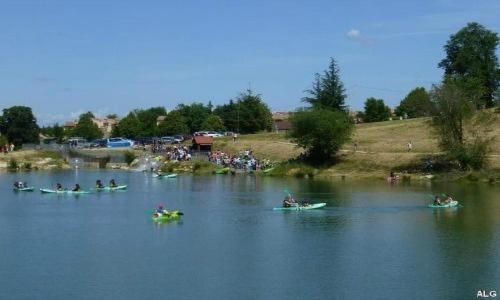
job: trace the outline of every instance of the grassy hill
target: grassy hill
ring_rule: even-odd
[[[321,175],[326,177],[343,175],[360,176],[376,176],[385,177],[391,169],[400,168],[415,162],[423,157],[439,153],[437,141],[432,131],[429,118],[414,119],[361,124],[356,125],[356,129],[352,139],[358,143],[358,151],[354,154],[352,143],[346,145],[340,155],[339,163],[328,169],[322,170]],[[297,148],[284,134],[268,133],[243,135],[235,142],[228,138],[217,139],[214,145],[214,150],[221,150],[228,153],[238,153],[251,148],[258,158],[266,158],[276,161],[284,161],[295,157],[301,153],[302,149]],[[500,139],[497,138],[494,143],[491,159],[491,168],[500,169]],[[494,135],[500,138],[500,121],[496,120],[498,125],[494,127]],[[411,140],[414,148],[411,153],[407,152],[407,144]]]

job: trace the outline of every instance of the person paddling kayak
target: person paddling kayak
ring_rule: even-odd
[[[284,199],[283,202],[283,207],[288,207],[297,206],[297,203],[289,193]]]
[[[115,181],[114,179],[111,179],[109,183],[109,187],[117,187],[118,186]]]
[[[97,180],[96,183],[96,188],[104,188],[104,185],[103,185],[101,180]]]
[[[453,200],[453,198],[449,195],[444,194],[446,195],[446,199],[444,201],[445,204],[450,204]]]
[[[81,191],[81,188],[79,184],[75,184],[75,186],[72,190],[73,192],[77,192]]]
[[[57,183],[56,186],[55,190],[58,191],[62,191],[63,190],[63,186],[59,183]]]
[[[434,199],[434,203],[432,204],[437,205],[442,205],[442,203],[440,198],[437,194]]]
[[[154,214],[155,217],[160,217],[165,214],[165,215],[169,213],[168,212],[162,205],[159,205]]]
[[[20,181],[16,181],[14,184],[14,188],[21,189],[27,187],[27,183]]]

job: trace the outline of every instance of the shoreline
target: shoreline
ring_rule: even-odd
[[[193,160],[195,161],[169,162],[162,163],[161,169],[165,173],[187,174],[195,176],[205,176],[209,175],[224,176],[260,176],[280,178],[302,178],[311,180],[362,181],[367,179],[381,181],[387,181],[388,169],[381,169],[361,170],[354,168],[349,169],[335,170],[337,164],[329,168],[317,168],[301,163],[280,163],[267,172],[263,170],[249,171],[231,169],[225,174],[216,174],[216,170],[224,168],[208,162]],[[457,171],[429,173],[415,172],[397,172],[398,178],[395,183],[412,182],[410,181],[423,182],[480,182],[494,184],[500,183],[500,170],[496,169],[490,169],[481,171]],[[12,170],[0,163],[0,173],[17,173],[65,171],[74,169],[62,158],[53,158],[50,160],[37,156],[43,163],[36,164],[29,169],[21,168],[16,170]],[[81,167],[78,169],[93,171],[99,170],[135,172],[151,172],[144,170],[138,170],[137,167],[127,165],[126,163],[108,163],[105,168],[93,167]],[[18,162],[20,166],[33,162],[32,160]]]

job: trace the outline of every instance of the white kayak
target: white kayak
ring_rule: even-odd
[[[312,204],[301,206],[283,207],[276,207],[272,209],[274,210],[287,211],[291,211],[308,210],[321,208],[327,205],[325,204],[327,203],[315,203],[317,204]]]

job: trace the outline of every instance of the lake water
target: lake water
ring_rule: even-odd
[[[475,184],[434,184],[390,185],[385,182],[331,182],[247,176],[180,176],[175,179],[157,179],[146,173],[99,171],[62,171],[64,172],[0,173],[0,299],[231,299],[475,299],[479,290],[500,290],[500,187]],[[77,182],[88,188],[99,178],[108,181],[113,177],[120,183],[129,185],[129,191],[76,196],[33,193],[13,193],[11,183],[19,177],[38,188],[52,186],[57,182],[69,185]],[[283,199],[285,187],[297,197],[312,202],[327,202],[326,209],[298,212],[280,212],[271,210]],[[152,224],[150,213],[159,202],[185,213],[181,220],[159,225]],[[460,208],[444,209],[430,209],[426,207],[431,192],[450,192],[464,205]]]

